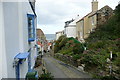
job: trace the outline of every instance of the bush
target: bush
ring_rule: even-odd
[[[39,79],[40,80],[53,80],[53,75],[52,77],[51,73],[44,73],[43,75],[42,73]]]
[[[34,68],[35,66],[35,68],[41,66],[42,65],[42,61],[41,56],[38,56],[36,59],[35,64]]]
[[[98,54],[84,54],[82,58],[81,59],[81,64],[85,64],[85,69],[88,70],[91,68],[93,68],[93,67],[97,69],[97,68],[101,69],[105,69],[106,62],[107,58],[105,56]]]
[[[83,53],[84,49],[83,45],[80,43],[75,43],[75,46],[73,48],[73,53],[76,54]]]
[[[95,29],[95,31],[91,33],[87,39],[85,41],[87,44],[87,51],[84,51],[84,54],[82,58],[81,59],[81,63],[84,64],[85,64],[85,69],[91,70],[89,69],[93,68],[98,70],[96,71],[91,71],[92,73],[96,72],[97,74],[101,72],[99,71],[103,71],[105,73],[101,75],[103,76],[98,77],[104,80],[108,79],[115,80],[116,80],[115,77],[117,77],[119,77],[120,73],[119,75],[120,70],[119,65],[120,67],[120,55],[119,57],[120,53],[120,4],[116,7],[115,12],[115,13],[105,24],[101,25]],[[106,76],[104,75],[109,75],[108,70],[107,72],[108,67],[107,67],[109,63],[107,64],[106,60],[108,59],[106,58],[110,58],[110,51],[114,52],[113,53],[112,63],[114,70],[114,74],[116,74],[114,78],[112,75],[112,77],[110,76]],[[97,68],[94,68],[95,67]]]
[[[60,49],[58,44],[56,43],[54,47],[54,53],[57,53]]]
[[[120,4],[117,5],[119,6],[116,6],[115,12],[116,16],[118,22],[120,22]]]
[[[59,44],[59,48],[62,49],[62,47],[65,47],[66,42],[67,44],[68,39],[65,37],[64,37]]]
[[[58,52],[60,53],[64,54],[63,55],[72,53],[72,49],[73,51],[72,47],[71,47],[67,49],[63,49]]]
[[[90,43],[88,45],[89,50],[90,49],[99,49],[104,48],[107,43],[106,41],[98,41]]]
[[[116,66],[120,66],[120,52],[115,53],[117,54],[117,56],[114,61],[114,63]]]
[[[100,80],[118,80],[118,79],[114,77],[116,76],[105,76],[100,78],[102,79]]]
[[[76,60],[80,59],[82,55],[83,54],[75,54],[77,55],[73,55],[73,59]]]
[[[54,48],[54,52],[57,53],[61,48],[64,44],[64,41],[62,40],[66,40],[66,37],[64,36],[60,36],[59,38],[55,43]]]

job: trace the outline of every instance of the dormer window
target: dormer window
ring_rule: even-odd
[[[30,42],[35,40],[35,21],[34,23],[35,16],[32,14],[27,14],[28,20],[28,41]]]

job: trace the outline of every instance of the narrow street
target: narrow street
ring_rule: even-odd
[[[43,57],[43,58],[45,65],[46,69],[47,67],[48,72],[50,72],[54,77],[55,78],[90,78],[90,76],[86,73],[79,71],[76,69],[72,67],[71,67],[68,65],[58,60],[57,60],[54,58],[50,56],[47,55]]]

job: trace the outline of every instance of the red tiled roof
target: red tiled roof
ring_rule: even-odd
[[[44,46],[38,41],[37,40],[37,44],[41,46]]]
[[[50,44],[52,43],[48,43],[48,46],[52,45]]]

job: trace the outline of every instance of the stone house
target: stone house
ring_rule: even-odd
[[[90,32],[91,32],[97,27],[101,25],[107,21],[113,14],[113,12],[112,8],[108,7],[110,6],[105,6],[98,10],[98,1],[96,0],[97,1],[93,0],[92,3],[92,12],[89,13],[81,19],[76,22],[76,36],[77,36],[79,41],[83,41],[84,43],[84,39],[85,39],[89,36]]]
[[[46,50],[47,52],[47,42],[46,37],[44,33],[41,29],[37,29],[37,41],[42,45],[38,45],[42,48],[44,48],[39,50]]]

